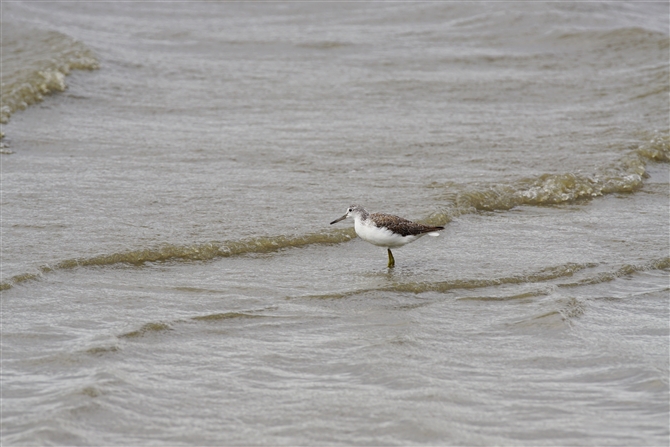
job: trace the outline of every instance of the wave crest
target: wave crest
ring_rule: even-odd
[[[514,183],[481,188],[481,186],[466,189],[450,196],[455,209],[444,213],[443,219],[448,220],[455,215],[478,211],[508,210],[517,206],[525,205],[542,206],[576,202],[582,200],[588,200],[608,194],[634,192],[642,187],[644,178],[647,177],[646,166],[648,162],[670,162],[670,137],[667,132],[655,135],[611,165],[603,168],[591,175],[586,175],[579,173],[543,174],[538,177],[523,179]]]
[[[190,245],[177,245],[167,244],[157,248],[136,250],[107,254],[86,258],[77,258],[64,260],[52,265],[46,265],[39,268],[39,272],[22,274],[14,276],[7,281],[0,283],[0,291],[10,289],[13,285],[40,278],[43,274],[56,270],[66,270],[79,267],[102,266],[121,264],[141,265],[153,262],[184,261],[205,261],[217,258],[236,256],[253,253],[265,253],[277,251],[282,249],[298,247],[315,244],[335,244],[347,241],[355,237],[353,227],[326,232],[297,236],[260,237],[237,241],[221,242],[212,242]]]
[[[6,123],[14,112],[24,109],[30,105],[43,100],[44,96],[53,92],[57,92],[66,90],[65,76],[73,69],[91,70],[99,68],[99,62],[90,49],[82,43],[56,31],[47,31],[30,28],[24,24],[18,25],[3,21],[2,25],[3,43],[2,59],[3,81],[1,88],[0,111],[0,123]]]

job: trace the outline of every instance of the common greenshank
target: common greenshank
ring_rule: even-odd
[[[388,268],[393,268],[396,264],[390,248],[400,247],[414,241],[427,234],[431,236],[439,236],[438,231],[445,229],[441,226],[429,226],[413,222],[397,216],[380,213],[368,213],[363,207],[356,205],[351,205],[343,216],[330,223],[332,225],[349,217],[353,217],[355,230],[358,236],[371,244],[387,248],[388,252]]]

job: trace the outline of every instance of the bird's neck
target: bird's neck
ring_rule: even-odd
[[[369,214],[367,211],[363,210],[361,211],[355,215],[355,220],[357,220],[364,221],[368,219],[369,215]]]
[[[368,219],[369,215],[370,214],[365,213],[363,214],[358,214],[354,216],[355,225],[360,225],[362,224]]]
[[[366,214],[360,214],[355,216],[354,219],[354,224],[356,228],[360,228],[361,226],[368,225],[367,221],[369,217],[369,214],[365,213]]]

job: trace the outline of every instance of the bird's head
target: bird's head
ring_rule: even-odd
[[[359,218],[364,218],[368,214],[364,208],[358,205],[351,205],[347,210],[347,212],[341,217],[335,220],[330,223],[331,225],[338,222],[350,217]]]

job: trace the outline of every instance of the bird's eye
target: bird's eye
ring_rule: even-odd
[[[348,212],[352,212],[352,208],[350,208],[349,207]]]

